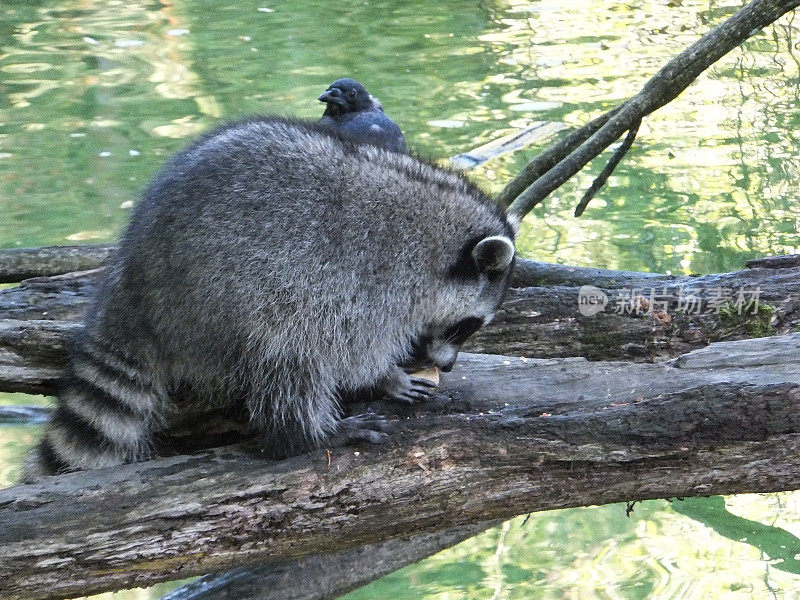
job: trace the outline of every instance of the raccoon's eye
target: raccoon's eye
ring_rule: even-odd
[[[431,337],[427,335],[423,335],[412,340],[408,357],[406,359],[401,365],[405,367],[418,367],[427,363],[429,347],[432,341]]]
[[[484,324],[484,320],[477,317],[469,317],[458,322],[444,331],[442,335],[442,338],[458,346],[460,346]]]
[[[505,278],[507,271],[500,271],[496,270],[494,271],[489,271],[486,273],[488,281],[493,284],[498,282]]]

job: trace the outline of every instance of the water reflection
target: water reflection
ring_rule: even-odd
[[[681,502],[652,501],[637,505],[630,518],[625,516],[625,505],[619,505],[538,513],[530,519],[520,517],[416,565],[402,570],[347,596],[348,600],[365,600],[369,598],[443,599],[530,598],[553,600],[636,599],[799,598],[800,592],[796,576],[781,570],[757,546],[732,542],[715,530],[715,525],[746,532],[740,525],[748,520],[734,515],[709,525],[685,518],[676,513],[719,513],[720,498],[691,500],[692,507],[681,507]],[[797,494],[743,495],[727,500],[727,511],[759,516],[760,522],[768,512],[796,515]],[[787,540],[797,540],[786,528],[786,518],[770,526],[754,524],[760,532],[767,532],[776,548]],[[797,530],[796,520],[789,520],[789,526]],[[402,589],[401,597],[393,594]]]
[[[492,2],[470,7],[440,2],[269,3],[252,2],[212,6],[189,1],[179,3],[5,4],[4,27],[10,40],[1,59],[0,194],[9,223],[0,234],[0,246],[62,243],[86,230],[85,240],[113,238],[126,219],[124,208],[167,155],[223,117],[265,112],[317,117],[321,109],[314,99],[328,82],[344,73],[357,75],[378,93],[417,151],[438,158],[454,155],[540,120],[575,126],[630,96],[651,73],[708,27],[734,11],[738,5],[648,2],[636,7],[581,2],[579,11],[556,2]],[[800,77],[794,47],[797,32],[791,20],[762,32],[699,79],[685,94],[646,120],[637,145],[582,220],[573,219],[570,209],[600,163],[562,188],[528,219],[519,248],[527,255],[602,267],[701,272],[733,269],[752,256],[798,248],[796,105]],[[495,191],[535,152],[535,148],[493,161],[474,172],[478,182]]]

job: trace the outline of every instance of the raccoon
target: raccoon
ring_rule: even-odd
[[[354,440],[381,442],[387,435],[384,421],[373,415],[341,417],[340,400],[364,392],[402,402],[422,401],[432,393],[431,384],[409,373],[430,365],[449,372],[465,339],[490,320],[506,293],[514,257],[514,227],[495,204],[465,179],[413,157],[346,140],[320,125],[261,116],[220,127],[176,154],[145,190],[89,308],[82,333],[71,343],[69,363],[52,421],[28,462],[27,480],[61,472],[105,467],[152,458],[155,441],[173,411],[190,410],[181,404],[186,391],[213,406],[241,406],[272,456],[283,457]]]

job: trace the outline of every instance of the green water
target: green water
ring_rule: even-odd
[[[322,113],[316,98],[333,79],[350,74],[364,82],[403,129],[410,147],[423,155],[442,160],[538,121],[577,126],[632,95],[661,64],[738,8],[735,3],[670,0],[633,3],[572,1],[502,2],[251,1],[206,3],[195,0],[99,1],[3,0],[0,4],[0,247],[111,241],[118,233],[139,190],[169,154],[219,120],[252,113],[273,113],[314,118]],[[739,269],[749,257],[800,251],[797,138],[800,90],[799,27],[788,17],[754,37],[706,73],[682,96],[646,120],[632,151],[580,220],[571,217],[574,204],[601,166],[598,162],[559,190],[525,220],[519,242],[521,254],[539,259],[609,268],[704,273]],[[623,505],[556,511],[514,521],[353,593],[351,598],[749,598],[800,598],[797,558],[800,529],[800,493],[784,493],[681,503],[647,502],[626,519]],[[37,433],[36,427],[0,427],[0,485],[8,485]],[[497,158],[474,170],[471,177],[488,190],[496,191],[552,138],[517,153]],[[117,594],[121,600],[158,597],[166,588]],[[30,402],[23,396],[2,396],[1,402]]]

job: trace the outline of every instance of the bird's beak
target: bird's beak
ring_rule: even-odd
[[[326,90],[323,94],[319,96],[318,100],[325,103],[334,104],[341,106],[345,106],[346,102],[342,96],[341,91],[335,88]]]

